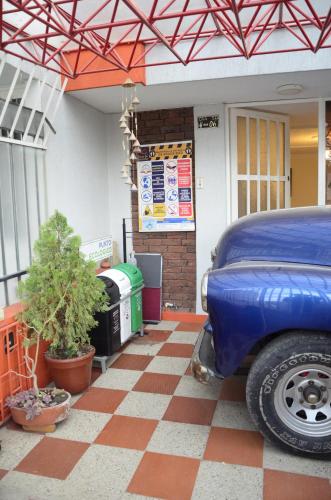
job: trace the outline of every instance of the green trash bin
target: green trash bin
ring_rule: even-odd
[[[142,324],[142,291],[135,293],[136,290],[143,286],[143,277],[141,271],[135,265],[128,263],[117,264],[113,269],[121,270],[125,274],[126,274],[130,281],[132,289],[131,292],[131,327],[132,333],[138,332],[141,328]]]

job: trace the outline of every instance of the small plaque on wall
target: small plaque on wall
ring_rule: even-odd
[[[211,116],[199,116],[198,119],[198,128],[218,128],[219,124],[219,115],[213,115]]]

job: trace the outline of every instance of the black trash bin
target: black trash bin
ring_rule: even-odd
[[[109,305],[112,306],[118,302],[118,305],[110,309],[112,310],[105,312],[99,312],[95,314],[95,318],[98,322],[98,325],[90,331],[91,344],[96,348],[96,356],[110,356],[116,352],[121,346],[121,339],[120,334],[121,330],[120,319],[120,307],[119,303],[120,297],[120,293],[118,285],[111,279],[105,276],[100,275],[97,277],[105,283],[105,290],[109,297]]]

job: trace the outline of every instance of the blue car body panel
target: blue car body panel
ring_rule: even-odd
[[[304,208],[262,212],[242,218],[230,226],[218,243],[216,257],[214,263],[214,269],[223,267],[234,262],[258,260],[280,262],[307,263],[326,266],[331,266],[331,207],[313,207],[311,208]]]
[[[226,377],[233,374],[256,343],[271,334],[292,330],[331,331],[331,266],[331,208],[317,208],[283,210],[246,217],[231,226],[218,244],[213,270],[209,273],[207,298],[210,326],[213,332],[214,347],[216,355],[216,370],[222,376]]]

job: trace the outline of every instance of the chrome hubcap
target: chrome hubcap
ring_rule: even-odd
[[[304,435],[318,437],[326,436],[331,434],[331,368],[312,364],[300,369],[294,368],[288,372],[280,379],[275,391],[274,401],[276,411],[279,417],[288,427],[294,431]]]

